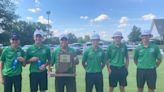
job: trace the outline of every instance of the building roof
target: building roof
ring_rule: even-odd
[[[153,26],[156,26],[157,30],[160,35],[164,35],[164,19],[153,19],[151,27],[151,30],[153,30]]]

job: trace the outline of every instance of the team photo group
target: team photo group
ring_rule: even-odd
[[[10,41],[10,46],[4,48],[0,57],[0,79],[4,89],[4,92],[22,92],[22,85],[30,85],[30,89],[25,92],[44,92],[48,91],[49,86],[48,85],[48,80],[49,76],[54,77],[54,92],[78,92],[77,88],[76,77],[78,75],[76,72],[76,65],[81,64],[81,66],[85,70],[84,81],[85,87],[82,92],[93,92],[94,85],[96,92],[104,92],[103,69],[107,66],[108,74],[108,92],[114,92],[114,90],[118,85],[120,92],[126,92],[125,87],[128,86],[127,83],[129,60],[128,50],[126,44],[122,41],[123,37],[122,33],[118,31],[113,32],[111,38],[114,40],[108,46],[107,50],[105,52],[100,46],[99,48],[99,43],[102,37],[98,34],[94,34],[90,36],[92,45],[85,50],[82,55],[82,59],[79,59],[76,50],[72,48],[68,45],[69,41],[67,34],[62,34],[59,38],[60,43],[58,47],[56,47],[52,52],[48,46],[43,44],[44,36],[42,30],[35,30],[33,36],[34,43],[25,52],[20,46],[20,37],[16,33],[11,34]],[[134,50],[133,60],[136,65],[136,88],[136,92],[143,92],[144,86],[146,82],[148,88],[148,92],[155,92],[157,79],[157,74],[156,70],[160,64],[162,58],[159,47],[155,44],[150,42],[150,38],[153,36],[149,30],[142,31],[140,36],[141,42]],[[29,64],[29,84],[22,84],[23,78],[22,80],[22,76],[23,67],[27,67]]]

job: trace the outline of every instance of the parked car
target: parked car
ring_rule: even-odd
[[[31,45],[25,45],[21,48],[26,52],[27,50]]]
[[[111,45],[111,42],[110,42],[104,42],[102,46],[102,48],[105,52],[106,51],[110,43]]]
[[[83,44],[79,43],[72,43],[74,44],[69,44],[69,46],[75,49],[78,55],[81,54],[82,54],[83,50]]]
[[[0,55],[1,55],[3,48],[3,44],[0,44]]]
[[[108,46],[110,43],[105,43],[101,41],[99,43],[99,47],[103,49],[105,51],[106,51]],[[90,42],[88,42],[84,44],[83,51],[87,50],[85,49],[91,46],[93,44]]]
[[[126,44],[128,51],[133,51],[136,47],[137,45],[130,44]]]

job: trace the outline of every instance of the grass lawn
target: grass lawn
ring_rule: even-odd
[[[126,88],[127,91],[125,92],[136,92],[136,76],[135,78],[136,72],[136,67],[132,61],[132,59],[130,59],[129,71],[128,80],[127,78],[128,82],[128,86]],[[85,79],[84,81],[85,72],[81,65],[81,62],[78,66],[77,64],[77,80],[76,78],[77,84],[77,88],[78,92],[85,92]],[[157,83],[156,92],[164,92],[164,86],[163,88],[164,82],[164,64],[163,62],[157,70],[157,75],[158,75],[157,79]],[[30,92],[29,87],[29,72],[28,67],[27,65],[24,69],[23,67],[22,80],[22,92]],[[108,90],[108,73],[106,67],[105,67],[103,71],[104,83],[104,92],[107,92]],[[48,83],[49,81],[48,86],[48,91],[46,92],[55,92],[54,89],[54,78],[51,78],[50,76]],[[3,92],[3,87],[4,86],[0,85],[0,92]],[[115,87],[115,92],[119,92],[118,86],[116,89]],[[144,92],[147,92],[147,87],[145,84],[145,87]],[[92,91],[95,92],[95,91],[96,90]],[[131,52],[130,54],[132,54]]]

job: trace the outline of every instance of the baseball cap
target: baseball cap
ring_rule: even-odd
[[[141,33],[141,37],[144,36],[148,36],[152,37],[151,31],[149,30],[143,30]]]
[[[12,33],[10,39],[15,40],[19,40],[19,36],[17,34],[13,33],[13,35]]]
[[[68,40],[68,38],[66,34],[62,34],[59,38],[59,40],[65,40],[63,39]]]
[[[43,37],[43,31],[41,30],[35,30],[34,35],[34,36],[39,35],[42,37]]]
[[[116,37],[120,37],[123,38],[122,33],[118,31],[116,31],[116,33],[115,31],[112,37],[112,38]]]
[[[91,40],[100,40],[100,36],[97,34],[95,34],[91,36]]]

